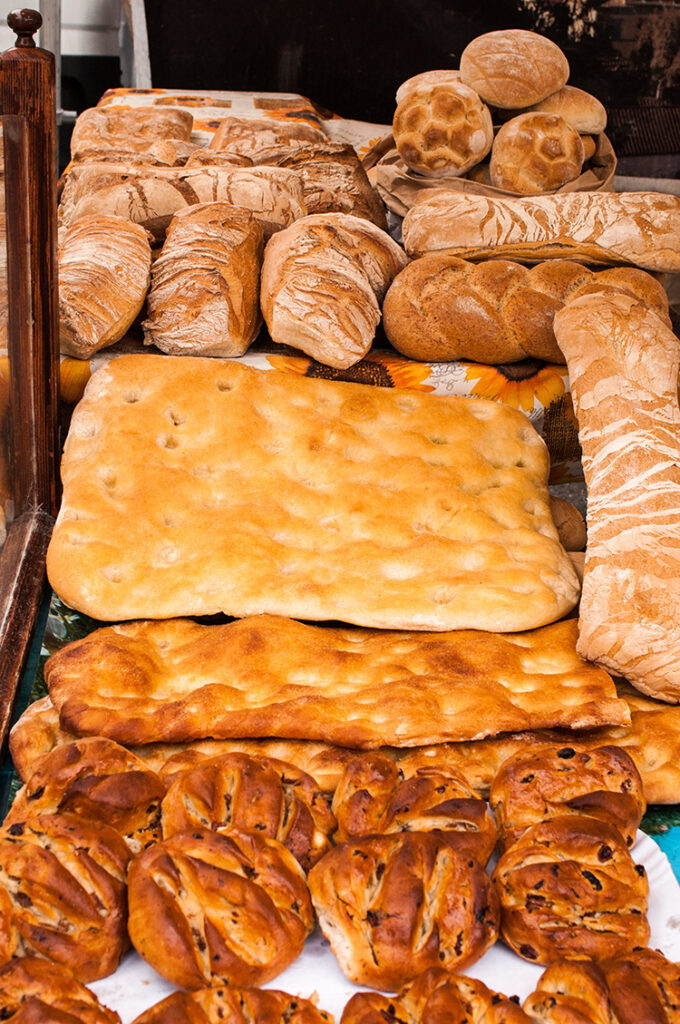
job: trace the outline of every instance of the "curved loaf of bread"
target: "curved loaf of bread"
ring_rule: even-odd
[[[494,259],[475,264],[445,252],[428,254],[412,262],[396,276],[386,295],[383,308],[383,323],[386,335],[397,350],[410,358],[428,361],[468,359],[491,364],[512,362],[531,357],[555,363],[565,363],[565,358],[556,342],[553,327],[554,314],[567,302],[588,292],[619,289],[639,298],[670,326],[667,295],[660,283],[646,272],[630,267],[618,267],[596,273],[573,260],[549,260],[530,268],[508,260]]]
[[[555,335],[567,359],[588,491],[588,540],[579,625],[578,651],[585,657],[607,667],[653,697],[680,703],[680,408],[678,402],[680,343],[672,331],[641,303],[627,294],[587,295],[566,306],[555,318]]]
[[[455,255],[470,259],[497,257],[516,258],[532,262],[544,259],[573,256],[591,264],[631,264],[653,271],[680,272],[680,197],[654,192],[623,193],[591,192],[558,193],[550,196],[499,198],[436,189],[429,192],[407,214],[403,223],[403,238],[407,253],[413,256],[444,249]]]
[[[261,300],[262,310],[273,341],[300,349],[320,362],[338,368],[345,368],[359,361],[370,348],[380,316],[380,304],[392,279],[406,264],[407,260],[400,246],[386,233],[367,220],[346,214],[333,213],[310,216],[273,238],[266,247],[262,275]]]
[[[151,264],[151,250],[146,231],[139,225],[120,217],[92,215],[82,218],[67,229],[59,254],[59,330],[61,352],[84,359],[121,339],[140,312],[149,287]]]
[[[194,205],[179,211],[171,222],[161,254],[154,264],[144,329],[144,342],[173,355],[239,356],[244,354],[258,333],[261,322],[259,303],[259,286],[263,247],[262,231],[252,212],[227,203],[218,202]]]

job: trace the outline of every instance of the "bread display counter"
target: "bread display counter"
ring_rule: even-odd
[[[587,130],[604,131],[597,101],[567,85],[569,66],[557,47],[544,37],[509,30],[471,41],[457,71],[428,73],[404,83],[397,98],[393,140],[411,172],[438,179],[398,218],[379,176],[359,160],[386,128],[322,116],[303,98],[161,90],[113,91],[78,121],[61,193],[59,327],[65,372],[82,360],[84,391],[73,412],[60,466],[63,491],[45,560],[52,596],[30,700],[14,724],[9,745],[18,777],[0,838],[0,1016],[10,1020],[177,1021],[417,1022],[444,1013],[462,1024],[626,1020],[621,1005],[671,1024],[680,1004],[680,884],[648,830],[650,804],[668,825],[679,802],[680,726],[677,672],[678,344],[661,278],[680,264],[680,199],[650,190],[633,194],[583,186]],[[550,491],[552,453],[544,441],[553,402],[573,393],[588,499],[588,523]],[[474,385],[513,369],[524,389],[488,396]],[[468,176],[489,156],[490,186]]]

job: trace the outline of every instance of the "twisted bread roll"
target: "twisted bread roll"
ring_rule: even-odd
[[[508,848],[525,830],[541,821],[564,814],[583,814],[608,823],[619,831],[628,847],[632,846],[646,806],[642,790],[642,781],[633,760],[623,749],[613,746],[596,747],[588,751],[578,750],[571,746],[547,745],[539,749],[520,751],[502,764],[491,786],[490,802],[499,830],[499,837],[503,848]]]
[[[373,992],[360,992],[351,997],[343,1012],[340,1024],[384,1024],[393,1020],[406,1024],[425,1024],[437,1021],[447,1021],[451,1024],[530,1024],[529,1019],[516,1002],[490,990],[480,981],[435,967],[424,972],[406,984],[395,997]]]
[[[587,192],[558,193],[549,196],[498,198],[435,189],[430,191],[408,211],[402,225],[404,244],[408,255],[415,256],[443,249],[463,258],[514,257],[533,263],[543,259],[573,256],[592,264],[632,264],[651,271],[680,272],[680,197],[652,192],[625,193]]]
[[[313,924],[313,913],[302,869],[291,853],[278,842],[254,832],[232,829],[227,836],[196,826],[189,832],[179,833],[148,848],[132,862],[128,876],[129,932],[134,947],[161,975],[179,987],[194,989],[213,984],[260,985],[272,979],[296,959]]]
[[[644,866],[634,863],[618,830],[592,818],[574,815],[562,815],[532,826],[503,854],[494,871],[493,878],[501,904],[502,919],[501,934],[507,945],[522,957],[536,963],[546,964],[560,957],[601,959],[627,953],[648,942],[650,930],[646,915],[649,888]]]
[[[11,961],[0,968],[0,1019],[17,1024],[120,1024],[119,1014],[103,1006],[91,991],[75,979],[69,970],[63,965],[58,966],[41,957],[22,957]]]
[[[85,359],[100,349],[111,345],[123,337],[141,310],[149,287],[151,264],[151,250],[146,231],[139,225],[117,216],[93,216],[84,217],[68,227],[59,250],[59,324],[60,346],[63,353]]]
[[[129,944],[126,926],[126,873],[130,854],[122,837],[111,827],[70,814],[42,815],[4,828],[0,834],[0,956],[3,962],[13,956],[36,954],[68,967],[79,981],[85,983],[105,977],[114,971]]]
[[[678,389],[680,342],[669,328],[638,300],[622,293],[586,295],[565,307],[555,318],[555,335],[567,359],[588,491],[588,539],[579,625],[578,651],[585,657],[606,666],[645,692],[664,700],[680,702],[680,427]]]
[[[227,833],[233,827],[254,831],[279,841],[292,853],[306,871],[330,848],[329,836],[336,824],[326,799],[310,776],[288,763],[267,757],[255,757],[236,752],[199,763],[194,769],[184,772],[172,783],[162,804],[162,825],[164,838],[200,826]]]
[[[333,1017],[325,1011],[318,1009],[312,1001],[277,990],[263,990],[255,988],[238,988],[231,986],[212,987],[193,992],[175,992],[144,1012],[134,1020],[133,1024],[216,1024],[317,1024],[333,1024]]]
[[[68,812],[112,827],[125,838],[132,852],[138,852],[142,847],[159,838],[161,802],[165,794],[165,786],[157,775],[140,757],[111,740],[100,737],[90,737],[76,740],[56,748],[38,764],[25,785],[19,790],[4,822],[4,827],[37,815]]]
[[[336,789],[333,800],[333,808],[338,824],[335,840],[341,842],[359,835],[438,831],[455,849],[474,857],[483,865],[487,864],[496,844],[496,827],[488,808],[458,770],[443,765],[418,768],[414,774],[405,779],[397,764],[385,754],[374,752],[356,757],[348,763]]]
[[[410,358],[427,361],[468,359],[491,364],[512,362],[531,357],[555,363],[565,363],[565,358],[556,342],[553,327],[554,315],[568,301],[592,291],[623,290],[639,298],[670,326],[667,296],[662,286],[646,272],[630,267],[615,268],[595,273],[572,260],[551,260],[529,268],[508,260],[496,259],[474,264],[447,253],[429,253],[407,265],[394,279],[385,297],[383,308],[383,325],[387,336],[396,349]]]
[[[406,265],[407,260],[401,248],[384,232],[368,221],[347,214],[332,213],[307,217],[270,240],[266,248],[262,272],[261,299],[262,310],[273,341],[300,349],[322,363],[344,369],[359,361],[370,348],[380,316],[380,303],[395,274]]]
[[[144,329],[144,343],[175,355],[241,356],[246,352],[260,329],[259,287],[263,248],[262,229],[251,212],[223,201],[191,206],[175,214],[168,229],[162,252],[154,264]]]
[[[435,966],[453,970],[474,963],[496,940],[498,929],[498,901],[489,877],[475,860],[452,849],[440,834],[410,833],[355,838],[331,850],[310,871],[308,882],[319,922],[346,976],[356,984],[393,991],[422,971]]]

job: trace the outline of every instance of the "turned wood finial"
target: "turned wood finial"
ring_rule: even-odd
[[[31,9],[17,9],[10,12],[7,17],[8,26],[14,31],[17,37],[15,44],[16,47],[35,47],[36,45],[33,35],[41,28],[43,19],[41,15],[38,11]]]

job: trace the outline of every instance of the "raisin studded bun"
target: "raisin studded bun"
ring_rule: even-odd
[[[502,849],[507,848],[529,827],[541,821],[565,814],[581,814],[596,818],[617,828],[628,846],[632,846],[646,806],[639,772],[629,754],[621,748],[608,745],[585,751],[572,746],[547,745],[517,753],[502,764],[491,786],[490,803],[496,819]]]
[[[647,920],[648,884],[644,866],[635,865],[617,829],[591,818],[566,815],[532,826],[499,859],[493,877],[501,904],[501,935],[507,945],[525,959],[545,965],[558,957],[603,959],[624,954],[648,942],[650,931]]]
[[[480,798],[460,772],[453,768],[432,766],[418,769],[415,774],[405,779],[396,764],[387,756],[376,752],[359,755],[348,763],[334,795],[333,810],[338,822],[336,841],[340,842],[360,835],[439,831],[455,849],[475,857],[483,866],[488,862],[496,843],[496,827],[485,801]]]
[[[42,815],[0,830],[0,872],[5,888],[0,890],[0,933],[2,950],[16,956],[36,954],[68,967],[78,980],[85,984],[113,973],[129,944],[126,927],[127,911],[125,877],[130,854],[124,840],[113,828],[69,814]]]
[[[558,115],[540,112],[521,114],[504,124],[494,139],[490,162],[490,174],[492,185],[515,193],[530,195],[560,188],[580,175],[585,157],[584,147],[579,133]]]
[[[516,1002],[494,992],[480,981],[460,975],[450,973],[440,968],[431,968],[406,984],[397,995],[392,997],[373,992],[356,993],[348,1002],[343,1012],[340,1024],[399,1024],[434,1024],[439,1021],[451,1024],[530,1024],[530,1020]]]
[[[54,749],[41,760],[38,767],[18,793],[4,822],[5,826],[38,814],[71,812],[90,820],[110,825],[124,836],[133,854],[160,837],[160,805],[166,788],[157,774],[148,768],[142,759],[115,742],[100,736],[76,740]]]
[[[498,933],[498,902],[490,880],[477,861],[454,850],[439,833],[405,833],[397,835],[369,836],[351,840],[328,852],[310,872],[308,882],[319,922],[345,975],[356,984],[392,991],[399,989],[406,980],[435,965],[452,971],[473,963],[494,943]]]
[[[658,952],[642,948],[624,956],[599,963],[561,960],[550,965],[540,978],[536,991],[525,1000],[524,1009],[533,1024],[599,1024],[614,1021],[618,1024],[676,1024],[680,1018],[680,968]]]
[[[317,1008],[310,1000],[290,995],[282,991],[220,986],[193,992],[175,992],[138,1016],[132,1024],[237,1024],[329,1024],[333,1024],[333,1017],[328,1013]]]
[[[20,1024],[111,1024],[121,1024],[118,1013],[101,1005],[93,993],[74,978],[69,970],[38,957],[22,957],[4,965],[0,970],[0,1020]]]
[[[476,93],[461,82],[450,80],[432,84],[426,83],[408,90],[397,107],[393,121],[393,131],[396,148],[407,166],[418,173],[431,177],[446,175],[461,175],[484,158],[491,148],[493,140],[493,127],[489,110]]]
[[[184,773],[172,783],[162,805],[163,838],[200,826],[226,832],[232,827],[257,831],[282,843],[307,870],[330,848],[328,835],[335,827],[335,820],[326,798],[310,775],[283,761],[265,757],[254,757],[241,753],[232,753],[203,761],[195,768]]]
[[[293,855],[278,842],[254,832],[232,829],[228,835],[197,827],[190,832],[178,833],[148,848],[132,862],[128,875],[129,931],[134,947],[160,974],[179,987],[194,989],[217,984],[260,985],[272,979],[296,959],[313,924],[313,913],[303,871]]]

